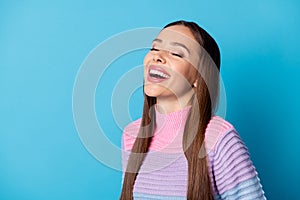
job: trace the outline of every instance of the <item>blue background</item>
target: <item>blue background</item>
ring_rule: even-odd
[[[300,71],[300,56],[298,50],[300,43],[300,2],[295,0],[209,1],[142,1],[47,1],[2,1],[0,3],[0,190],[0,199],[118,199],[121,186],[121,173],[102,164],[89,153],[81,142],[73,122],[72,107],[72,95],[75,78],[82,62],[97,45],[113,35],[130,29],[150,26],[161,27],[174,20],[182,19],[196,21],[216,38],[222,53],[222,76],[226,87],[227,103],[227,112],[226,119],[233,123],[247,145],[268,199],[297,199],[300,187],[298,181],[300,177],[299,145],[300,135],[299,121],[300,105],[299,79]],[[107,135],[116,145],[120,146],[121,128],[116,128],[109,106],[105,110],[101,110],[101,105],[96,105],[98,117],[108,130],[112,127],[114,134]],[[129,107],[132,118],[136,118],[140,115],[141,99],[140,89],[133,96]],[[141,64],[144,52],[138,52],[135,56],[129,55],[124,61],[132,61],[128,68]],[[103,91],[96,93],[96,101],[101,98],[101,92],[110,94],[110,86],[114,84],[116,79],[110,79],[100,84],[107,84]],[[116,70],[116,77],[123,75]]]

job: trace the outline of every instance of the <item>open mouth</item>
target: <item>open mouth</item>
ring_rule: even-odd
[[[167,79],[171,77],[167,74],[159,70],[154,69],[150,69],[149,72],[149,76],[153,78],[162,79]]]
[[[155,83],[159,83],[164,81],[170,78],[171,77],[166,70],[162,67],[154,65],[150,65],[148,70],[147,79],[150,82]]]

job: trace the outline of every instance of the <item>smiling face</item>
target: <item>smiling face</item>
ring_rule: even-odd
[[[144,78],[145,80],[144,91],[146,95],[157,98],[157,103],[166,102],[181,101],[181,104],[188,104],[189,101],[194,93],[193,87],[197,86],[198,73],[196,67],[198,67],[199,59],[200,45],[196,41],[192,33],[189,28],[181,25],[174,25],[166,28],[162,30],[152,44],[152,48],[151,49],[144,59]]]

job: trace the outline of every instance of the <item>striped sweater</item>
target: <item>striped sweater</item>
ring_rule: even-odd
[[[190,107],[179,111],[167,114],[161,114],[156,111],[156,130],[147,154],[144,160],[136,179],[133,191],[134,199],[164,199],[181,200],[186,199],[187,187],[187,172],[188,168],[187,161],[182,148],[182,137],[185,123]],[[231,199],[235,200],[240,199],[265,199],[264,193],[255,169],[250,159],[248,151],[245,145],[232,125],[220,117],[215,116],[210,120],[205,133],[205,145],[208,161],[211,183],[215,199]],[[141,119],[140,119],[128,125],[124,130],[122,143],[123,149],[123,172],[125,171],[130,152],[140,127]]]

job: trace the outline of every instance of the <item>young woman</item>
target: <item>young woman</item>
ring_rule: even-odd
[[[255,169],[250,159],[247,148],[232,125],[220,117],[213,115],[217,102],[219,86],[220,54],[218,46],[212,37],[194,22],[178,21],[166,25],[154,40],[151,49],[144,59],[144,105],[142,118],[129,124],[125,129],[123,135],[123,166],[124,170],[122,191],[120,199],[201,199],[205,200],[214,199],[266,199]]]

